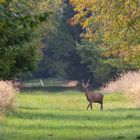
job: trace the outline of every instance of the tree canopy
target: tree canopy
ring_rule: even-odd
[[[55,4],[53,4],[49,0],[45,2],[43,1],[29,0],[28,3],[24,0],[6,0],[8,1],[1,0],[0,3],[0,57],[0,77],[7,78],[8,78],[20,75],[24,72],[33,70],[35,67],[39,59],[40,55],[41,40],[43,37],[44,30],[45,31],[51,30],[49,26],[50,25],[49,20],[49,19],[53,13],[57,8],[56,4],[58,4],[59,6],[60,1],[56,0]],[[55,7],[51,8],[49,8],[53,5]]]
[[[84,38],[90,41],[93,41],[98,43],[98,47],[102,52],[103,56],[108,58],[112,57],[117,59],[119,58],[123,64],[127,64],[131,65],[131,67],[139,68],[140,66],[140,38],[139,40],[140,32],[140,1],[138,0],[110,0],[103,0],[105,1],[99,0],[70,0],[70,1],[74,8],[75,14],[73,18],[72,17],[70,23],[73,24],[79,24],[81,25],[83,29],[83,33],[80,35]]]
[[[140,32],[140,0],[103,0],[59,0],[28,0],[28,2],[24,0],[0,0],[0,73],[0,77],[5,78],[11,78],[20,76],[25,72],[32,71],[37,67],[36,72],[32,72],[32,76],[40,77],[62,77],[68,79],[91,79],[97,83],[101,83],[105,82],[114,76],[115,74],[124,70],[136,70],[140,68],[140,38],[139,40]]]

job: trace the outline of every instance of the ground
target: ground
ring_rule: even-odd
[[[104,110],[100,112],[100,105],[95,103],[92,110],[86,110],[87,102],[83,92],[74,90],[58,90],[38,90],[26,91],[17,94],[16,101],[15,109],[11,112],[11,111],[7,112],[7,116],[0,120],[0,140],[116,140],[120,139],[125,140],[135,140],[140,139],[140,109],[134,108],[132,104],[121,94],[109,94],[105,95],[104,102]]]

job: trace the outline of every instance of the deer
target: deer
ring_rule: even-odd
[[[103,110],[103,101],[104,95],[101,93],[90,92],[89,89],[90,83],[89,85],[90,80],[88,78],[88,82],[87,80],[86,85],[82,79],[82,86],[84,90],[86,98],[88,99],[86,100],[90,103],[87,105],[87,111],[89,107],[90,107],[92,111],[92,105],[93,103],[97,103],[101,104],[100,110]]]

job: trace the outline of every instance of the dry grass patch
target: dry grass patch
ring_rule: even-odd
[[[14,86],[11,81],[2,81],[1,79],[0,84],[0,113],[3,113],[4,112],[13,105],[13,101],[17,90]]]
[[[135,106],[136,107],[140,107],[140,71],[134,72],[130,72],[132,71],[125,73],[121,74],[116,77],[116,80],[112,81],[111,81],[105,85],[106,86],[101,89],[103,91],[101,92],[108,93],[114,93],[119,92],[124,93],[127,98],[131,100],[131,101]]]

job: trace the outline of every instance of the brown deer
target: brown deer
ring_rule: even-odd
[[[86,97],[89,103],[87,107],[87,111],[89,107],[90,107],[92,111],[92,103],[97,103],[101,104],[100,110],[103,110],[103,101],[104,95],[102,93],[98,93],[90,92],[88,91],[89,85],[89,81],[91,80],[88,80],[86,84],[85,84],[83,80],[82,81],[82,87],[84,88],[85,94]]]

